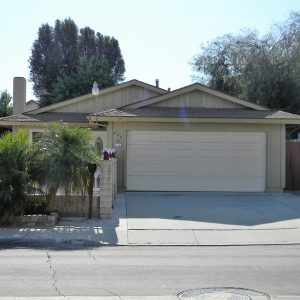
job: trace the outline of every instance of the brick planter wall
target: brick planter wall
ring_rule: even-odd
[[[34,225],[32,226],[39,225],[50,226],[54,226],[57,224],[59,216],[58,213],[52,213],[48,215],[29,215],[17,216],[13,219],[12,223],[19,226],[26,225]]]
[[[88,217],[88,196],[72,195],[66,197],[63,195],[56,195],[54,198],[50,199],[48,206],[48,211],[58,211],[61,217]],[[95,195],[93,198],[93,217],[99,218],[100,197]]]

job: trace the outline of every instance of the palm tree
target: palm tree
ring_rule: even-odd
[[[92,136],[88,129],[73,127],[64,124],[56,123],[44,133],[38,143],[44,155],[43,167],[45,176],[43,177],[48,197],[52,197],[57,193],[58,189],[62,189],[66,197],[71,193],[80,193],[84,195],[89,183],[89,174],[88,165],[91,163],[95,163],[97,159],[97,155],[92,144]]]

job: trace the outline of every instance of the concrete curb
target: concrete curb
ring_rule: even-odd
[[[175,244],[161,243],[129,243],[128,245],[116,244],[110,244],[87,240],[80,239],[66,240],[44,239],[24,239],[20,238],[14,239],[4,239],[0,239],[0,248],[6,247],[10,248],[11,247],[39,247],[43,248],[50,247],[64,247],[74,248],[91,247],[125,247],[172,247],[176,246],[181,247],[234,247],[257,246],[267,246],[300,245],[300,242],[280,242],[258,243],[223,243],[215,244],[217,243],[205,244],[193,244],[179,243]]]
[[[24,239],[20,238],[16,239],[9,239],[3,238],[5,239],[0,239],[0,247],[7,247],[5,246],[12,247],[35,247],[43,245],[44,246],[54,246],[56,243],[57,242],[53,239],[43,239],[39,240],[35,239]]]
[[[121,300],[119,299],[126,300],[178,300],[178,296],[124,296],[120,295],[122,296],[64,296],[63,295],[63,299],[70,300]],[[61,300],[62,296],[45,296],[33,297],[35,296],[29,297],[16,297],[9,296],[5,297],[0,297],[0,300]],[[288,296],[272,296],[272,300],[293,300],[300,299],[300,295],[298,296],[290,296],[286,295]]]
[[[44,239],[0,239],[0,247],[43,247],[64,246],[72,246],[81,247],[79,246],[88,247],[96,247],[103,246],[106,244],[102,244],[97,242],[86,240],[66,240]]]
[[[122,299],[123,300],[174,300],[178,300],[178,296],[124,296],[120,295],[122,296],[64,296],[63,298],[67,300],[118,300]],[[14,297],[8,296],[10,297],[0,297],[0,300],[61,300],[63,296],[51,296],[29,297]],[[293,300],[300,299],[300,296],[272,296],[272,300]]]

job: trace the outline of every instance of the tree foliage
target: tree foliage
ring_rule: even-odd
[[[12,114],[12,107],[10,106],[12,98],[10,94],[5,90],[5,91],[0,92],[0,117],[4,117]]]
[[[92,138],[91,133],[86,129],[73,127],[63,124],[56,124],[44,133],[38,143],[40,148],[44,152],[43,163],[44,172],[48,175],[43,177],[45,180],[43,184],[47,190],[46,192],[50,198],[57,193],[58,189],[62,189],[67,197],[71,192],[73,193],[84,193],[88,185],[89,176],[88,167],[88,163],[96,163],[97,155],[91,142]]]
[[[296,113],[300,113],[300,13],[294,11],[284,23],[274,25],[271,30],[267,35],[261,37],[254,31],[244,31],[237,35],[229,34],[216,39],[202,46],[200,54],[192,62],[194,69],[198,74],[196,80],[217,90],[272,108],[277,108]]]
[[[87,27],[79,29],[73,20],[69,19],[65,19],[64,21],[56,20],[54,27],[44,23],[39,29],[38,34],[38,38],[34,41],[31,55],[29,59],[30,74],[30,78],[33,83],[33,89],[35,94],[40,101],[40,105],[44,106],[67,98],[62,98],[63,94],[66,96],[71,95],[72,97],[79,96],[89,91],[94,80],[104,87],[113,85],[124,79],[125,66],[118,41],[113,37],[105,36]],[[84,71],[88,78],[93,78],[93,81],[88,82],[85,80],[85,87],[81,82],[81,87],[76,92],[72,91]],[[66,92],[62,92],[62,88],[67,88]],[[96,64],[93,66],[89,65],[92,63]],[[98,71],[98,67],[103,71]]]
[[[98,61],[92,55],[87,61],[81,62],[78,64],[76,71],[69,76],[58,77],[57,81],[53,85],[53,89],[50,95],[50,99],[52,103],[55,103],[81,95],[85,94],[90,93],[91,89],[91,85],[94,81],[101,82],[101,88],[104,88],[112,86],[116,83],[112,77],[109,73],[110,69],[106,59]]]

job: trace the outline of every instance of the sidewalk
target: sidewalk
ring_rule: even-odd
[[[119,194],[115,202],[115,207],[113,211],[113,218],[108,220],[77,218],[64,218],[54,227],[16,228],[0,228],[0,246],[29,246],[33,245],[42,246],[68,245],[81,246],[116,245],[122,246],[133,245],[151,245],[155,246],[164,245],[209,246],[248,245],[300,244],[300,227],[280,228],[258,228],[252,229],[246,228],[226,229],[206,229],[187,227],[188,229],[179,226],[181,221],[176,226],[168,228],[159,225],[160,219],[150,221],[158,225],[154,228],[148,227],[149,219],[139,219],[140,226],[136,226],[132,227],[128,226],[128,221],[126,211],[126,198],[124,194]]]
[[[112,219],[101,219],[71,218],[62,218],[55,227],[13,228],[0,228],[0,245],[30,245],[53,246],[63,244],[67,245],[88,246],[111,245],[127,245],[127,230],[126,207],[126,203],[124,195],[118,195],[115,201],[115,206]]]

